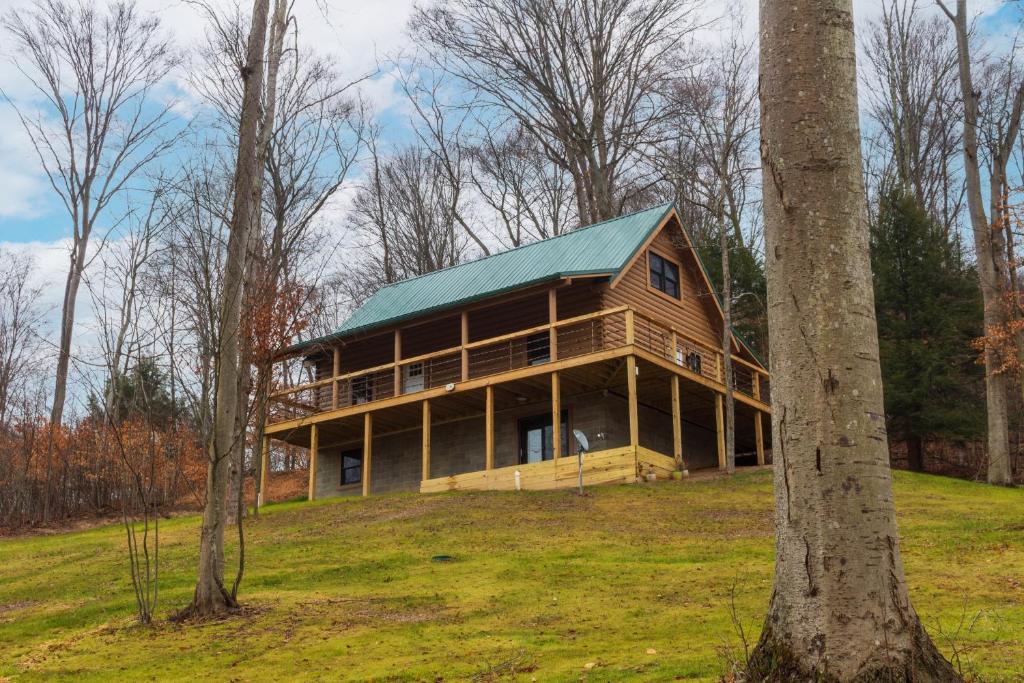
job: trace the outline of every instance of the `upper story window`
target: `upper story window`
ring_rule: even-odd
[[[650,250],[649,254],[650,280],[651,286],[676,299],[680,298],[679,271],[678,265]]]

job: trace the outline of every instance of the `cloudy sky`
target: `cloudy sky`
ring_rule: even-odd
[[[373,77],[361,85],[364,97],[373,104],[385,127],[385,140],[402,138],[407,114],[387,68],[379,67],[389,56],[412,49],[405,28],[414,0],[296,0],[295,7],[301,39],[322,53],[335,55],[344,74],[354,77],[373,73]],[[44,286],[44,303],[56,312],[60,303],[67,266],[69,225],[62,206],[50,189],[37,158],[11,106],[0,97],[0,247],[17,251],[35,260],[37,281]],[[193,5],[181,0],[139,0],[143,9],[156,15],[181,49],[187,50],[202,40],[203,20]],[[986,30],[996,36],[1009,34],[1020,20],[1020,10],[997,0],[970,0],[971,11],[978,14]],[[34,101],[31,86],[11,65],[10,41],[0,38],[0,89],[20,106],[31,107]],[[877,14],[880,0],[855,0],[858,26]],[[741,0],[745,13],[745,24],[753,39],[756,26],[757,0]],[[182,74],[169,74],[167,90],[187,102],[190,95],[183,88]],[[29,6],[32,0],[0,0],[0,14]],[[709,2],[706,11],[710,17],[727,5],[722,2]],[[88,302],[80,305],[80,319],[89,317]],[[930,0],[920,0],[925,11],[936,11]],[[714,41],[716,28],[708,28],[706,38]]]

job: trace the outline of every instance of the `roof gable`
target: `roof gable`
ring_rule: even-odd
[[[655,207],[585,227],[551,238],[386,286],[370,297],[330,336],[294,345],[293,350],[330,339],[339,339],[434,312],[452,308],[502,293],[561,278],[586,275],[608,275],[614,278],[628,264],[673,209],[672,204],[667,203]]]

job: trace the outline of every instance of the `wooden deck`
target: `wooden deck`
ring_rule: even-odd
[[[409,358],[401,356],[400,333],[396,332],[394,362],[344,374],[335,371],[332,376],[298,386],[277,388],[269,397],[267,433],[273,433],[328,419],[386,407],[449,392],[470,389],[601,360],[617,355],[642,355],[720,393],[724,393],[722,350],[710,347],[669,324],[623,306],[510,333]],[[771,386],[766,371],[733,354],[734,387],[736,399],[768,412]],[[543,358],[538,358],[529,345],[540,339],[546,340]],[[409,366],[415,366],[420,378],[411,387],[407,380]],[[336,348],[334,368],[339,367]]]

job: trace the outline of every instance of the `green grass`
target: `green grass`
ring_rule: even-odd
[[[731,602],[752,641],[756,639],[770,593],[773,552],[770,473],[743,473],[732,479],[594,488],[584,500],[569,492],[406,495],[273,505],[247,524],[249,555],[241,596],[246,609],[242,616],[186,627],[167,622],[167,615],[188,603],[194,579],[198,517],[180,517],[162,523],[160,619],[153,627],[135,626],[122,529],[116,525],[81,532],[0,540],[0,679],[29,680],[60,677],[80,679],[337,680],[602,680],[717,680],[724,670],[723,649],[738,653],[742,647],[731,619]],[[913,601],[924,622],[947,655],[952,651],[942,633],[953,634],[970,670],[986,681],[1024,681],[1024,492],[898,472],[896,493],[905,563]],[[437,554],[453,555],[454,563],[431,562]]]

